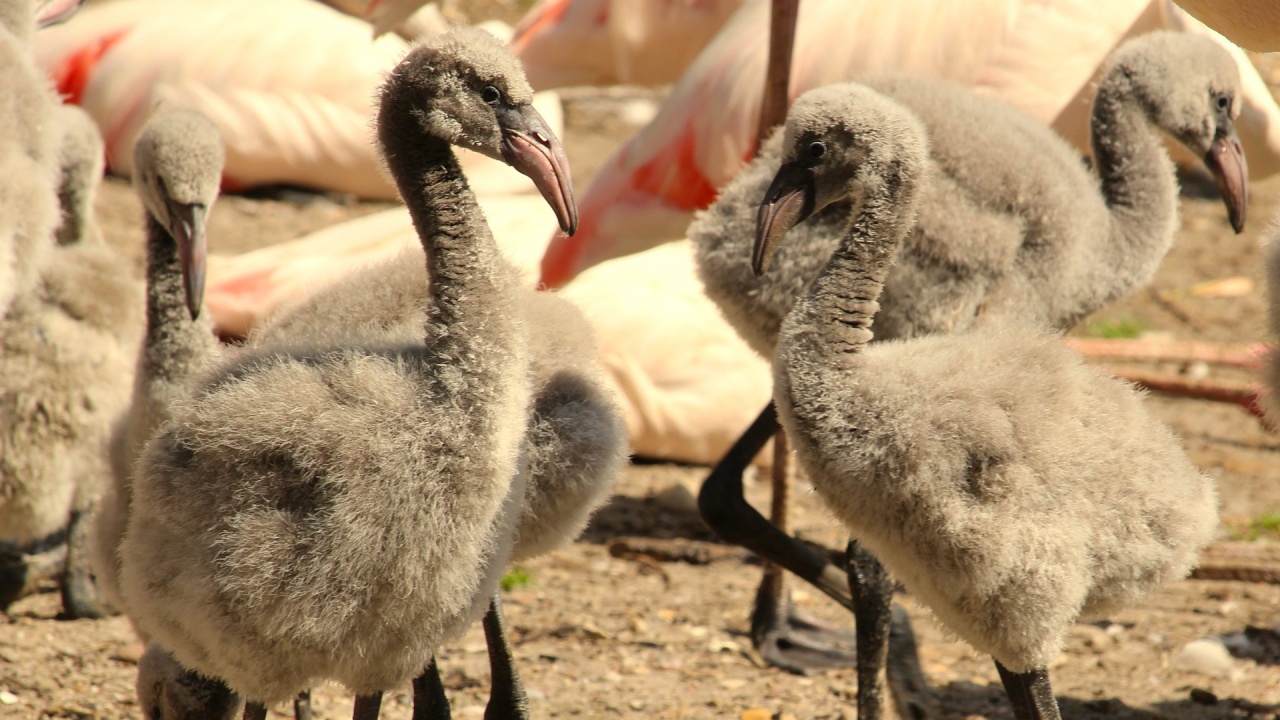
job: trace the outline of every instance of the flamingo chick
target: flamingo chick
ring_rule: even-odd
[[[915,221],[928,160],[927,140],[922,124],[908,109],[862,85],[834,85],[809,92],[795,103],[784,131],[783,162],[761,205],[753,254],[754,270],[762,273],[790,227],[835,201],[852,200],[856,206],[835,252],[781,328],[775,362],[775,398],[780,418],[812,483],[834,513],[952,632],[995,659],[1018,720],[1059,717],[1045,668],[1061,649],[1066,632],[1077,619],[1110,612],[1189,572],[1218,523],[1214,482],[1195,468],[1170,430],[1148,414],[1134,388],[1090,369],[1052,335],[1005,320],[984,323],[967,332],[872,345],[870,328],[890,265]]]

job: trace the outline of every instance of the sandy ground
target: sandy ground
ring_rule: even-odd
[[[507,593],[507,612],[534,718],[853,718],[856,680],[844,669],[802,678],[762,667],[746,636],[748,605],[761,571],[752,558],[716,542],[698,517],[692,499],[706,468],[637,463],[626,470],[613,497],[578,544],[525,565],[528,583]],[[1280,644],[1238,643],[1237,656],[1218,662],[1188,660],[1187,643],[1207,637],[1273,626],[1280,618],[1280,585],[1218,580],[1189,580],[1168,586],[1144,603],[1099,624],[1077,626],[1051,671],[1065,717],[1212,718],[1276,717],[1280,704]],[[1254,186],[1250,229],[1240,237],[1232,234],[1218,201],[1190,191],[1182,202],[1183,230],[1150,289],[1105,311],[1078,330],[1081,335],[1125,321],[1178,339],[1244,342],[1264,339],[1260,239],[1280,200],[1280,179]],[[140,718],[132,690],[139,649],[124,618],[72,622],[58,619],[57,593],[47,592],[20,601],[0,626],[0,718]],[[1153,410],[1181,434],[1194,461],[1220,482],[1225,539],[1248,534],[1241,525],[1280,507],[1280,441],[1237,407],[1154,397]],[[219,203],[211,225],[211,251],[236,252],[287,239],[386,206],[323,196],[306,202],[227,197]],[[945,636],[925,611],[904,596],[919,635],[923,665],[946,718],[1011,718],[992,662]],[[619,139],[632,131],[618,97],[576,93],[568,104],[566,142],[580,188]],[[441,663],[456,718],[480,718],[487,695],[488,665],[479,628],[442,653]],[[98,206],[107,241],[141,261],[141,209],[126,183],[112,178],[104,186]],[[636,537],[666,539],[715,550],[708,565],[660,561],[623,552]],[[801,488],[794,525],[802,536],[835,547],[844,540],[813,495]],[[1253,281],[1253,292],[1234,297],[1198,297],[1185,292],[1195,283],[1240,275]],[[314,707],[318,718],[350,717],[350,699],[339,687],[322,687],[315,692]],[[849,617],[815,591],[797,587],[796,604],[821,617],[848,625]],[[384,702],[383,717],[410,718],[407,687]],[[749,489],[752,501],[764,508],[768,489],[756,482]],[[1265,533],[1250,546],[1264,550],[1277,547]]]

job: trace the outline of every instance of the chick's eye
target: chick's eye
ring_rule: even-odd
[[[823,157],[826,152],[826,147],[824,143],[820,141],[813,141],[808,147],[808,154],[810,158],[817,159]]]
[[[501,92],[495,87],[490,85],[483,88],[481,95],[483,101],[488,104],[492,105],[498,103],[501,99]]]
[[[1217,109],[1221,111],[1229,110],[1231,103],[1231,98],[1225,93],[1216,94],[1215,101]]]

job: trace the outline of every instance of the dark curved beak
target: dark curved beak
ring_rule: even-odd
[[[578,217],[567,156],[558,138],[553,134],[540,114],[530,105],[500,109],[496,114],[502,135],[501,150],[504,160],[518,171],[531,178],[539,191],[555,213],[561,229],[568,235],[573,235],[578,225]]]
[[[1241,144],[1233,124],[1229,120],[1219,126],[1214,140],[1204,158],[1206,164],[1213,174],[1229,214],[1229,219],[1236,233],[1242,232],[1245,226],[1248,202],[1248,172],[1247,161]]]
[[[757,276],[764,273],[786,234],[792,228],[813,214],[815,198],[814,176],[811,168],[796,162],[782,165],[768,189],[758,210],[755,242],[753,247],[752,268]]]
[[[180,267],[183,277],[186,303],[191,319],[196,320],[200,313],[204,293],[207,257],[207,243],[206,234],[207,208],[200,204],[182,204],[172,203],[169,208],[171,224],[170,232],[178,246]]]
[[[62,23],[69,19],[79,8],[85,0],[41,0],[36,6],[36,27],[39,29]]]

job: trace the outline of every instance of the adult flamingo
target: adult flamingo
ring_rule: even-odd
[[[1280,170],[1280,109],[1243,52],[1164,0],[1122,0],[1101,6],[1082,0],[984,0],[959,4],[938,4],[930,0],[879,3],[868,0],[807,0],[800,12],[790,98],[819,85],[888,70],[944,77],[974,86],[982,93],[1003,98],[1054,127],[1084,152],[1088,151],[1087,126],[1094,76],[1103,58],[1124,38],[1163,27],[1208,34],[1231,49],[1241,70],[1244,105],[1238,127],[1250,159],[1252,178],[1266,177]],[[558,287],[592,264],[682,236],[694,212],[708,205],[753,152],[764,74],[768,2],[748,0],[689,68],[649,126],[613,154],[580,201],[580,229],[572,239],[554,238],[543,261],[542,281]],[[830,42],[831,33],[843,34],[841,42]],[[857,28],[875,28],[874,33],[859,33]]]
[[[1280,51],[1280,6],[1264,0],[1178,0],[1180,5],[1195,17],[1224,35],[1237,44],[1257,52],[1271,52]]]
[[[532,86],[537,90],[579,85],[660,84],[673,83],[740,5],[743,0],[542,0],[525,14],[512,37],[512,50],[521,58]],[[428,0],[323,0],[346,13],[363,18],[373,26],[375,38],[392,31],[407,37],[419,32],[413,21],[423,11],[435,8]]]
[[[223,185],[229,190],[286,182],[378,199],[397,197],[379,162],[370,130],[371,101],[382,78],[407,51],[407,42],[393,35],[370,43],[368,24],[311,0],[222,0],[213,4],[199,0],[121,0],[86,7],[74,21],[42,32],[36,42],[37,59],[69,102],[80,104],[94,117],[106,141],[109,167],[116,173],[131,174],[134,141],[156,105],[198,111],[218,124],[228,151]],[[498,192],[532,189],[526,178],[490,159],[464,151],[462,165],[477,188]],[[542,96],[536,105],[558,133],[561,111],[553,96]]]
[[[542,0],[528,12],[516,29],[515,48],[540,88],[628,83],[663,84],[674,82],[744,0]],[[1280,51],[1280,6],[1263,0],[1177,0],[1180,7],[1230,40],[1252,51],[1266,52]],[[426,0],[373,0],[368,4],[401,15],[421,5]],[[362,6],[366,0],[340,0]]]

